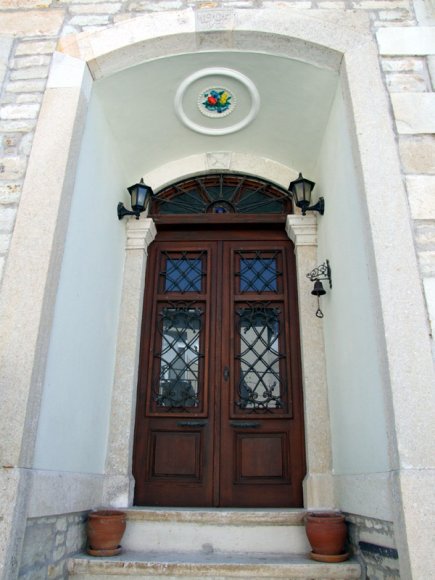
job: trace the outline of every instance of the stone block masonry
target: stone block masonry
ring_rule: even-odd
[[[348,535],[350,542],[352,551],[360,562],[363,570],[362,580],[391,580],[400,578],[398,554],[396,548],[392,523],[372,518],[358,516],[351,514],[346,514],[346,520],[348,527]]]
[[[40,19],[36,19],[35,29],[23,32],[19,26],[15,26],[15,20],[10,18],[2,21],[2,17],[10,15],[10,12],[2,14],[1,9],[5,3],[0,4],[0,29],[5,30],[1,25],[13,27],[5,29],[12,34],[7,44],[2,38],[0,42],[0,76],[1,84],[0,107],[0,236],[10,241],[12,234],[28,160],[51,61],[51,57],[56,45],[56,40],[46,38],[45,33],[59,32],[60,21],[54,28],[49,24],[44,28],[36,26]],[[8,244],[2,243],[0,247],[0,283],[8,251]],[[20,16],[27,18],[27,11]],[[55,20],[58,21],[58,10],[55,15]],[[34,40],[42,35],[43,39]]]
[[[19,572],[19,578],[23,580],[42,580],[48,578],[55,580],[60,580],[68,577],[67,568],[67,561],[69,557],[82,551],[85,547],[86,543],[85,522],[87,517],[86,513],[76,513],[63,515],[28,519],[27,523]]]

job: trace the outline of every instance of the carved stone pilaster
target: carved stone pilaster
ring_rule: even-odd
[[[126,507],[132,504],[134,487],[131,465],[133,443],[138,364],[147,250],[157,233],[153,220],[149,218],[141,219],[129,218],[127,224],[126,253],[118,335],[116,362],[113,388],[109,437],[104,490],[104,503],[118,507]]]
[[[322,321],[315,316],[316,305],[314,298],[311,294],[312,284],[305,275],[317,265],[317,218],[314,216],[288,215],[286,225],[286,232],[295,245],[301,342],[301,349],[305,420],[306,453],[307,459],[307,475],[304,482],[304,502],[306,508],[334,507],[334,496],[332,472],[332,455],[324,343]]]

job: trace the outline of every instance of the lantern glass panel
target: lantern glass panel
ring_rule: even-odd
[[[305,182],[301,180],[295,184],[295,190],[296,202],[298,203],[302,201],[306,201],[309,202],[310,200],[310,189],[308,188],[307,187]]]
[[[143,210],[145,206],[145,202],[148,188],[142,185],[138,185],[136,188],[136,200],[135,205],[136,205],[138,210]],[[132,197],[132,207],[133,205],[133,195]]]
[[[129,187],[129,192],[131,196],[131,206],[134,210],[137,205],[137,193],[138,187],[137,185],[130,188]]]

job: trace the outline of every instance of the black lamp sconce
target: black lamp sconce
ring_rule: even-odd
[[[302,173],[299,173],[298,179],[295,180],[290,183],[288,189],[292,198],[297,206],[301,209],[302,215],[306,215],[306,211],[317,211],[322,215],[324,214],[325,206],[324,198],[320,196],[318,202],[314,205],[310,207],[312,190],[314,189],[315,183],[307,179],[303,178]]]
[[[306,275],[313,283],[314,281],[314,287],[311,294],[317,296],[318,302],[318,308],[315,315],[319,318],[323,318],[324,314],[320,308],[320,296],[325,295],[326,291],[323,286],[322,280],[329,280],[329,287],[332,288],[331,271],[330,265],[328,259],[324,263],[314,269]]]
[[[117,214],[120,221],[125,215],[135,215],[138,220],[140,215],[147,208],[153,195],[154,195],[152,188],[145,184],[142,178],[140,182],[127,188],[131,198],[131,203],[132,211],[127,210],[122,202],[119,202],[117,208]]]

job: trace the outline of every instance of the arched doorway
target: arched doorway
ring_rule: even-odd
[[[131,19],[108,29],[67,37],[55,55],[47,93],[39,119],[14,232],[17,243],[12,243],[2,290],[5,376],[13,376],[16,368],[24,369],[19,382],[6,381],[5,417],[14,421],[4,420],[3,443],[13,451],[4,463],[26,467],[18,477],[8,479],[11,497],[27,477],[33,460],[37,427],[45,423],[40,412],[42,388],[60,272],[68,218],[71,232],[88,214],[93,241],[102,240],[100,251],[114,235],[94,234],[94,225],[113,227],[113,212],[107,198],[111,194],[114,208],[119,200],[120,180],[110,179],[101,187],[100,179],[112,165],[108,153],[101,173],[89,162],[89,180],[74,179],[83,128],[98,136],[85,117],[93,82],[122,70],[169,54],[221,49],[226,54],[229,45],[248,50],[314,63],[320,69],[339,71],[342,107],[331,121],[328,147],[324,150],[321,179],[329,191],[328,210],[318,237],[323,241],[341,225],[349,226],[342,241],[338,238],[328,257],[339,265],[355,238],[355,216],[367,237],[358,265],[354,259],[341,277],[341,289],[360,287],[349,273],[360,274],[374,296],[375,309],[358,307],[363,317],[370,313],[378,322],[368,335],[376,350],[376,357],[382,364],[382,385],[369,381],[354,391],[353,403],[360,421],[358,427],[342,413],[335,417],[334,445],[344,442],[349,452],[357,434],[364,444],[373,432],[373,403],[367,413],[360,407],[361,395],[374,392],[386,398],[390,435],[388,441],[394,472],[376,471],[369,465],[332,474],[326,387],[324,383],[319,398],[319,348],[303,348],[308,468],[306,507],[331,506],[335,496],[344,510],[360,513],[363,507],[378,512],[378,498],[392,495],[401,498],[383,518],[394,518],[404,549],[405,574],[409,563],[406,530],[412,526],[415,510],[409,509],[416,497],[410,491],[422,474],[411,465],[422,465],[420,457],[429,457],[428,440],[408,419],[416,416],[423,425],[429,412],[426,397],[433,374],[423,301],[398,156],[373,39],[365,18],[340,13],[334,22],[328,14],[295,12],[290,20],[282,19],[282,11],[238,11],[223,29],[212,19],[209,26],[196,27],[194,11]],[[87,474],[81,466],[61,473],[70,506],[79,511],[99,503],[123,506],[131,504],[133,484],[131,473],[131,441],[137,349],[136,341],[141,313],[136,296],[141,294],[147,247],[153,234],[151,220],[141,220],[137,227],[127,226],[125,279],[111,286],[124,289],[121,302],[113,390],[106,386],[103,406],[101,383],[93,379],[81,401],[103,410],[105,421],[100,421],[100,435],[110,434],[93,444],[101,466],[98,474]],[[193,174],[179,156],[202,152],[208,163],[217,161],[207,148],[197,148],[140,170],[154,188],[175,176]],[[299,272],[307,272],[317,263],[315,219],[306,218],[288,228],[300,241]],[[35,471],[33,490],[43,490],[34,505],[50,505],[53,514],[58,504],[58,462],[43,473]],[[59,432],[47,431],[49,440],[60,444],[61,458],[74,456],[65,448],[76,449],[79,430],[65,430],[63,421],[57,421]],[[341,301],[336,284],[331,300],[332,315],[349,316],[351,332],[357,331],[354,300]],[[70,199],[81,195],[100,202],[98,209],[111,208],[98,221],[78,203],[70,212]],[[348,382],[334,376],[328,386],[340,388],[329,401],[348,403]],[[270,157],[263,157],[261,165],[248,160],[253,174],[266,175]],[[312,324],[302,335],[303,344],[318,346],[318,328],[313,340]],[[87,296],[79,302],[77,319],[86,320],[82,306],[97,309]],[[10,511],[4,521],[10,528],[25,520]],[[307,167],[288,156],[283,161],[289,171]],[[408,547],[417,563],[422,543],[412,541]],[[89,139],[84,159],[101,150]],[[401,223],[401,244],[391,252],[391,242],[396,236]],[[294,151],[313,152],[309,147],[301,147],[296,130]],[[242,150],[226,164],[247,162]],[[90,438],[86,440],[82,457],[89,455]],[[339,352],[335,341],[329,339],[330,352]],[[89,413],[89,427],[95,432],[95,417]],[[406,293],[391,293],[391,287],[408,289]],[[112,327],[112,336],[119,311],[115,307]],[[419,348],[412,357],[406,356],[418,342]],[[337,152],[351,156],[337,162]],[[301,308],[301,323],[310,310]],[[61,379],[54,390],[66,389]],[[57,406],[57,411],[62,408],[71,414],[69,405]],[[365,276],[363,265],[368,265],[371,275]],[[319,399],[324,420],[319,420]],[[18,294],[22,308],[15,308]],[[105,413],[111,396],[111,412]],[[165,166],[173,170],[169,179]],[[109,252],[109,263],[117,262]],[[199,172],[210,166],[203,162]],[[137,179],[137,171],[127,173]],[[88,247],[79,257],[89,254]]]
[[[141,505],[302,507],[302,482],[305,472],[302,390],[294,248],[284,230],[285,217],[291,210],[291,203],[285,191],[265,181],[242,175],[216,174],[187,179],[165,189],[156,196],[151,213],[158,227],[157,237],[150,248],[143,316],[135,438],[134,473],[136,484],[135,503]]]

